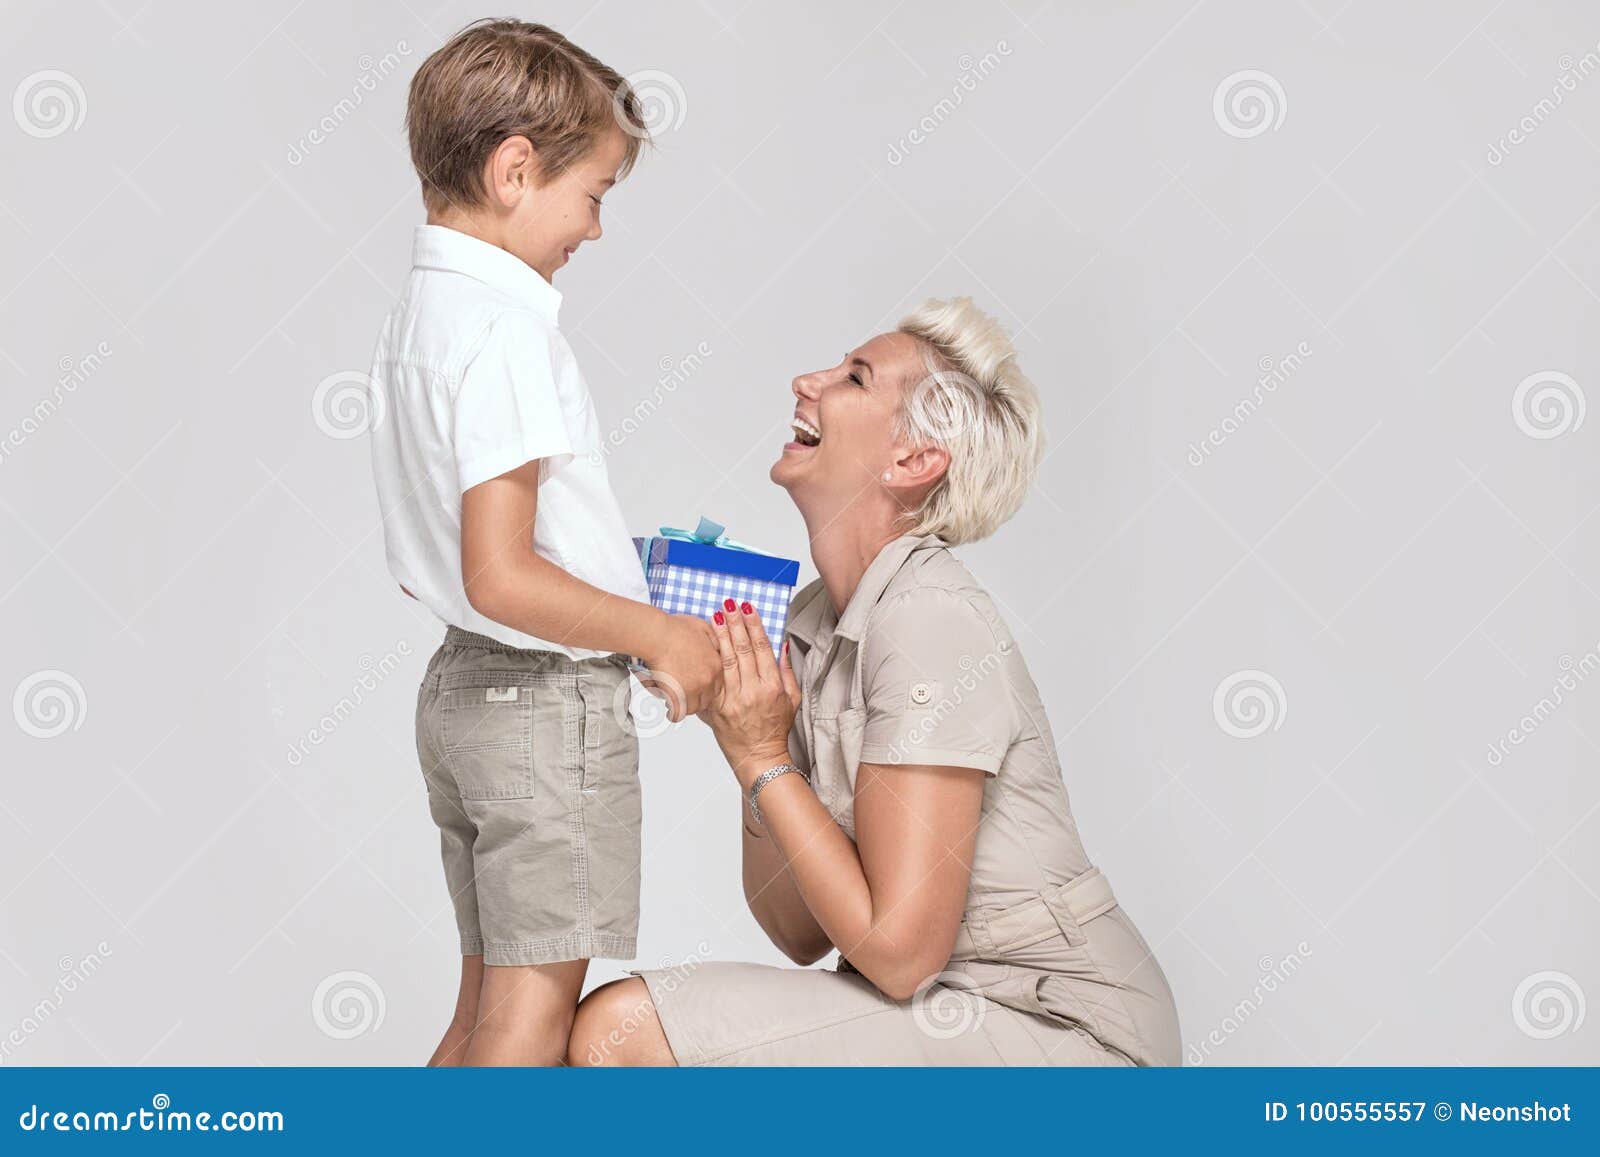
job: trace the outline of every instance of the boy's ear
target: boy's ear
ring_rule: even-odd
[[[539,156],[526,136],[513,135],[501,142],[487,160],[484,173],[484,185],[491,202],[508,209],[513,207],[528,190],[536,187],[539,168]]]

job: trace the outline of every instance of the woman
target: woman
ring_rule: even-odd
[[[1176,1065],[1181,1057],[1176,1011],[1163,970],[1083,849],[1072,818],[1047,718],[1019,650],[988,596],[947,547],[989,536],[1020,506],[1041,456],[1038,401],[1002,328],[964,299],[927,302],[893,332],[876,336],[835,367],[795,378],[795,434],[770,472],[803,514],[819,578],[794,596],[783,653],[776,659],[758,616],[729,600],[714,626],[726,673],[721,698],[705,714],[750,806],[741,809],[744,889],[750,910],[776,946],[801,966],[839,949],[836,970],[716,962],[640,972],[595,990],[580,1004],[567,1053],[572,1065],[897,1064]]]

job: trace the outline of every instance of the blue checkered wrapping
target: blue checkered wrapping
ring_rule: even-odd
[[[731,597],[737,602],[748,601],[754,605],[775,651],[781,648],[793,588],[786,584],[678,565],[652,564],[647,580],[652,604],[669,613],[686,614],[708,619],[717,611],[723,609],[723,599]]]

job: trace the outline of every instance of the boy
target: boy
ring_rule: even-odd
[[[428,665],[417,706],[417,742],[461,940],[463,962],[455,1015],[429,1064],[559,1064],[589,959],[634,957],[639,913],[640,816],[637,739],[628,723],[628,653],[645,660],[675,719],[705,709],[720,680],[721,664],[708,623],[654,609],[608,480],[593,403],[556,321],[561,297],[551,280],[584,241],[599,240],[601,196],[630,169],[645,134],[638,100],[620,75],[549,28],[512,19],[472,24],[424,62],[409,87],[407,126],[428,220],[415,234],[413,271],[379,334],[372,375],[387,415],[372,436],[373,460],[390,570],[402,587],[447,623],[446,638]]]

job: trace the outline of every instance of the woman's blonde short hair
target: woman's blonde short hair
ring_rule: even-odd
[[[898,324],[898,331],[916,339],[924,373],[907,383],[896,419],[895,435],[911,443],[940,445],[951,455],[947,471],[917,511],[907,513],[916,534],[937,534],[952,545],[980,540],[992,534],[1022,506],[1044,451],[1038,392],[1019,367],[1011,338],[997,320],[975,307],[968,297],[928,300]]]

